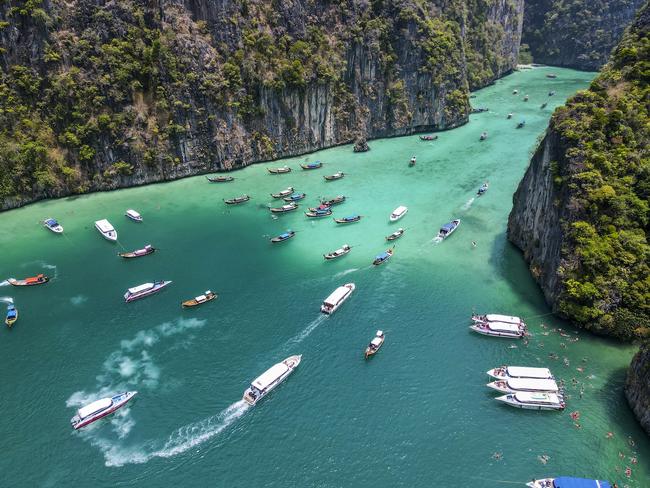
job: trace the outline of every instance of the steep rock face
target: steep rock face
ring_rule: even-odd
[[[71,3],[60,0],[10,0],[0,5],[0,95],[0,206],[3,210],[41,198],[162,181],[202,172],[239,168],[253,162],[300,154],[354,140],[452,128],[468,121],[468,88],[481,86],[513,69],[519,46],[524,0],[351,0],[336,2],[325,0],[156,0],[148,3],[143,0],[79,0]]]
[[[650,343],[645,343],[640,349],[633,359],[629,368],[625,388],[625,394],[631,408],[646,432],[650,435]]]
[[[526,0],[522,42],[529,45],[534,61],[540,63],[591,71],[595,71],[605,64],[612,50],[620,39],[626,26],[630,24],[639,8],[643,5],[644,0]]]

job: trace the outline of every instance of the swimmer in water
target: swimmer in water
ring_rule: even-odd
[[[476,248],[477,244],[476,241],[472,241],[472,247],[475,248]]]

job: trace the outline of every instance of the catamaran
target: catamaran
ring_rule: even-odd
[[[486,373],[494,378],[503,380],[511,378],[521,378],[544,379],[554,379],[554,377],[548,368],[529,367],[509,366],[503,366],[492,369]]]
[[[503,380],[498,380],[488,383],[487,386],[496,390],[502,393],[514,393],[522,391],[529,392],[535,392],[558,393],[560,390],[554,379],[542,379],[520,378],[510,378]]]
[[[102,219],[95,222],[95,226],[97,230],[101,233],[104,238],[112,242],[117,241],[117,232],[107,219]]]
[[[101,399],[91,403],[79,409],[76,414],[71,420],[72,427],[76,430],[98,420],[103,417],[112,413],[123,406],[137,394],[137,391],[127,391],[114,396]]]
[[[163,288],[172,283],[172,281],[156,281],[152,283],[145,283],[135,287],[129,288],[125,294],[124,293],[124,298],[127,303],[140,299],[155,293],[159,291]]]
[[[547,478],[536,480],[534,479],[530,482],[526,483],[526,486],[530,488],[612,488],[612,485],[607,481],[582,478],[568,477],[559,477],[557,478]]]
[[[398,206],[391,214],[389,218],[390,222],[394,222],[404,217],[408,211],[408,207],[404,206]]]
[[[326,298],[321,306],[321,312],[328,315],[334,313],[342,304],[352,293],[355,289],[355,283],[349,283],[339,287]]]
[[[519,392],[497,397],[495,399],[517,408],[537,410],[563,410],[565,407],[565,403],[561,394],[551,393],[527,392]]]
[[[281,362],[274,365],[253,381],[248,389],[244,392],[243,399],[250,405],[254,405],[287,378],[301,362],[301,355],[295,355],[287,358]]]

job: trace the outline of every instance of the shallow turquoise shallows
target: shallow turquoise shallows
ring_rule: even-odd
[[[211,184],[202,176],[164,184],[44,202],[0,215],[0,279],[46,273],[54,279],[46,285],[26,288],[0,287],[0,296],[13,298],[21,316],[12,329],[0,329],[1,384],[0,389],[0,486],[293,487],[499,487],[557,474],[596,477],[632,487],[650,487],[650,445],[628,408],[622,393],[625,372],[635,348],[590,336],[552,317],[519,252],[506,241],[506,225],[513,194],[553,110],[575,91],[587,86],[593,74],[552,68],[518,72],[477,93],[472,105],[491,109],[471,117],[470,123],[425,143],[416,136],[370,141],[371,152],[356,155],[348,145],[302,157],[253,166],[234,173],[235,182]],[[494,400],[497,394],[486,387],[488,369],[504,364],[546,366],[565,381],[568,400],[565,412],[537,412],[514,409]],[[471,311],[513,314],[525,317],[532,333],[529,343],[478,336],[469,330]],[[297,371],[254,408],[240,401],[248,383],[275,363],[295,353],[304,355]],[[139,395],[124,409],[78,432],[68,422],[79,406],[106,395],[136,389]],[[319,197],[348,196],[347,202],[334,208],[334,217],[362,214],[359,223],[338,226],[331,218],[309,220],[303,214]],[[266,206],[281,204],[269,195],[290,186],[307,194],[298,211],[273,218]],[[319,305],[338,285],[354,281],[357,290],[331,318],[320,315]],[[128,304],[122,299],[126,288],[157,279],[174,281],[159,294]],[[392,246],[384,238],[400,226],[406,229],[387,264],[371,266],[374,257]],[[219,299],[193,309],[181,309],[180,303],[209,289],[219,292]],[[93,227],[94,220],[109,218],[119,233],[118,243],[107,242]],[[364,361],[364,349],[379,328],[387,339],[376,357]],[[133,260],[120,259],[118,251],[139,249],[149,243],[160,249],[156,254]],[[442,244],[432,241],[441,225],[460,217],[460,228]],[[46,216],[58,218],[66,230],[60,237],[38,225]],[[353,247],[349,255],[327,263],[322,255],[347,243]],[[410,208],[403,220],[389,224],[390,212],[401,204]],[[246,193],[253,198],[240,206],[226,206],[222,200]],[[290,229],[297,231],[295,238],[273,245],[268,239]],[[271,176],[266,169],[286,164],[294,169],[291,174]],[[145,221],[137,224],[123,216],[128,207],[140,211]],[[302,171],[299,162],[322,160],[322,169]],[[326,183],[322,176],[344,171],[345,179]],[[476,198],[476,190],[489,180],[488,193]],[[407,166],[414,154],[418,164]]]

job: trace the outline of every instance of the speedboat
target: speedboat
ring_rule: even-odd
[[[427,141],[433,141],[438,139],[438,136],[436,135],[422,135],[421,137],[420,135],[420,140]]]
[[[351,246],[344,244],[342,247],[332,252],[323,255],[325,260],[331,260],[343,256],[347,254],[351,251]]]
[[[113,242],[117,241],[117,232],[107,219],[102,219],[95,222],[95,226],[97,230],[101,233],[104,238],[108,240]]]
[[[301,355],[295,355],[287,358],[281,362],[274,365],[253,381],[248,389],[244,393],[243,400],[250,405],[253,406],[280,384],[297,368],[301,361]]]
[[[508,378],[510,379],[498,380],[488,383],[487,386],[502,393],[515,393],[520,391],[533,392],[558,393],[560,390],[554,379],[542,379],[520,378]]]
[[[230,176],[222,176],[210,177],[206,176],[206,177],[209,182],[216,183],[229,182],[234,181],[234,177]]]
[[[46,228],[57,234],[59,234],[63,233],[63,227],[59,224],[57,220],[53,218],[49,218],[43,221],[43,223]]]
[[[332,215],[332,210],[328,207],[327,207],[323,209],[316,209],[313,211],[305,212],[305,215],[310,218],[320,218]]]
[[[17,321],[18,317],[18,312],[14,304],[9,304],[7,307],[7,311],[5,320],[5,324],[9,327],[11,328],[13,324]]]
[[[282,174],[291,172],[291,168],[285,165],[286,166],[275,168],[267,168],[270,174]]]
[[[355,214],[353,215],[338,219],[335,218],[334,221],[338,224],[345,224],[357,222],[363,217],[357,214]]]
[[[295,236],[295,231],[288,230],[288,231],[281,234],[269,240],[273,243],[276,243],[285,241]]]
[[[144,248],[129,252],[119,253],[118,254],[120,257],[128,259],[131,258],[135,258],[145,256],[154,253],[157,249],[150,245],[146,245]]]
[[[526,484],[527,487],[532,488],[612,488],[612,485],[607,481],[582,478],[568,477],[560,477],[556,478],[546,478],[538,480],[534,479]]]
[[[277,193],[271,193],[272,197],[277,199],[285,197],[292,194],[294,192],[294,188],[292,187],[288,187],[288,188]]]
[[[249,196],[245,194],[240,196],[225,200],[224,201],[227,205],[231,205],[240,204],[246,202],[250,200],[250,196]]]
[[[301,168],[304,170],[308,170],[317,169],[322,167],[322,162],[318,161],[316,161],[316,162],[304,164],[300,164]]]
[[[416,163],[416,156],[413,156],[410,161],[409,164],[409,166],[414,166]]]
[[[519,325],[501,322],[487,322],[483,323],[476,323],[469,328],[479,334],[498,337],[513,338],[517,339],[526,336],[526,329],[525,325]]]
[[[140,299],[158,292],[168,285],[172,283],[172,281],[156,281],[152,283],[145,283],[135,287],[129,288],[125,294],[124,293],[124,298],[127,303]]]
[[[519,392],[497,397],[495,399],[517,408],[537,410],[562,410],[565,408],[565,404],[562,395],[554,393]]]
[[[512,378],[523,378],[546,379],[554,379],[554,377],[548,368],[529,367],[507,366],[506,365],[488,371],[487,374],[495,378],[504,380]]]
[[[217,294],[207,289],[203,294],[196,297],[192,299],[184,301],[181,304],[183,308],[190,307],[194,307],[202,304],[212,300],[218,297]]]
[[[286,202],[294,202],[299,201],[305,198],[306,197],[306,193],[294,193],[282,199]]]
[[[489,186],[487,181],[485,183],[481,185],[477,192],[477,196],[481,196],[482,195],[487,191]]]
[[[273,213],[284,213],[288,212],[293,211],[299,208],[299,206],[295,203],[289,203],[291,204],[282,205],[281,207],[269,208],[269,210]]]
[[[395,240],[399,238],[404,234],[404,230],[403,228],[399,228],[399,229],[388,236],[386,238],[387,241],[391,241]]]
[[[480,136],[480,141],[483,141],[487,139],[488,137],[488,132],[486,131],[484,132],[482,132]]]
[[[125,216],[136,222],[142,222],[143,219],[139,212],[136,211],[132,209],[128,209],[125,213]]]
[[[376,256],[372,264],[374,265],[378,265],[382,264],[387,261],[391,258],[394,252],[394,248],[391,248]]]
[[[343,203],[346,199],[346,197],[342,195],[338,195],[340,196],[337,196],[332,199],[328,199],[321,201],[321,204],[325,205],[329,207]]]
[[[490,322],[499,322],[520,325],[525,325],[524,321],[520,317],[514,316],[510,316],[499,314],[487,314],[483,315],[473,314],[471,320],[477,323]]]
[[[366,359],[376,354],[383,344],[385,339],[384,331],[378,330],[375,337],[371,341],[367,347],[365,351],[365,357]]]
[[[137,391],[127,391],[114,396],[101,399],[91,403],[79,409],[76,414],[71,420],[72,427],[76,430],[96,421],[112,413],[123,406],[137,394]]]
[[[394,222],[404,217],[408,211],[408,207],[404,206],[398,206],[391,214],[389,218],[390,222]]]
[[[328,315],[334,313],[342,304],[352,293],[355,289],[355,283],[349,283],[339,287],[326,298],[321,306],[321,312]]]
[[[31,286],[43,284],[49,282],[49,277],[42,274],[38,274],[38,275],[34,277],[30,277],[23,279],[18,279],[12,278],[6,279],[8,283],[14,286]]]
[[[340,179],[344,177],[345,175],[346,174],[340,171],[332,175],[328,175],[324,176],[324,179],[327,181],[331,181]]]
[[[441,241],[445,239],[451,235],[457,228],[460,224],[460,219],[455,219],[448,223],[443,225],[440,229],[438,234],[436,238],[437,240]]]

